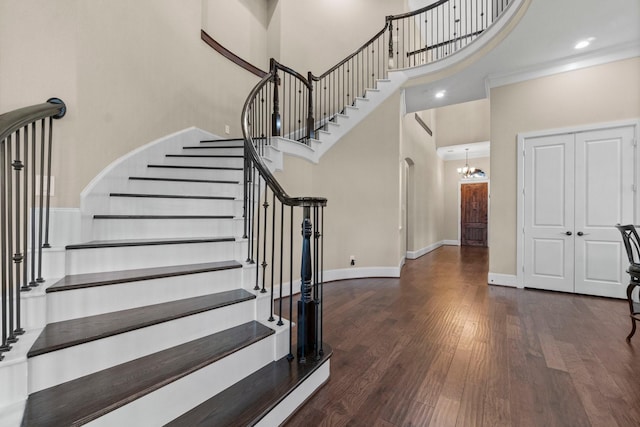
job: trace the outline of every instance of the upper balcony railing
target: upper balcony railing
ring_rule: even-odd
[[[360,48],[327,71],[318,76],[308,73],[308,81],[313,84],[313,107],[316,119],[314,130],[323,127],[327,121],[335,120],[337,115],[346,112],[346,108],[355,104],[356,98],[365,96],[367,88],[375,88],[377,80],[388,78],[388,71],[419,66],[440,60],[463,48],[482,34],[504,11],[511,0],[441,0],[422,8],[411,12],[387,17],[384,27]]]

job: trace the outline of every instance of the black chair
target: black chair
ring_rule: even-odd
[[[640,302],[634,300],[632,296],[633,292],[636,288],[640,288],[640,239],[634,225],[623,225],[617,224],[616,228],[621,232],[623,241],[630,264],[627,271],[630,276],[630,281],[627,290],[627,295],[630,311],[630,315],[632,322],[632,329],[626,339],[629,343],[636,330],[636,321],[640,321]]]

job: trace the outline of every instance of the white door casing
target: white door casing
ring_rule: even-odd
[[[519,286],[613,297],[624,298],[627,279],[625,255],[619,232],[613,227],[617,223],[633,223],[635,218],[636,194],[635,190],[637,157],[635,142],[637,137],[638,121],[534,133],[518,136],[518,188],[521,193],[518,199],[518,277]]]

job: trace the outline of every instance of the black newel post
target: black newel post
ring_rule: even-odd
[[[388,51],[388,69],[393,68],[394,64],[393,38],[393,21],[388,17],[389,22]]]
[[[302,227],[303,242],[302,247],[301,278],[301,298],[298,302],[298,332],[297,353],[300,363],[306,363],[306,355],[314,354],[316,341],[315,332],[315,312],[316,304],[312,297],[313,292],[312,279],[311,248],[310,240],[312,233],[312,226],[310,218],[310,207],[304,207],[304,217]]]
[[[308,72],[308,80],[309,84],[308,95],[309,93],[308,100],[308,106],[307,129],[307,135],[306,135],[308,139],[315,139],[315,125],[313,101],[313,89],[312,76],[311,72]]]
[[[281,136],[281,118],[279,110],[279,94],[278,87],[280,84],[280,80],[279,76],[276,71],[276,73],[274,76],[273,102],[272,125],[272,131],[271,136]]]

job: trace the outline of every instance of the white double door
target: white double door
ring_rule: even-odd
[[[628,263],[616,224],[628,224],[634,222],[635,190],[635,169],[634,126],[527,138],[524,141],[524,264],[524,286],[559,291],[624,298],[628,277],[625,271]]]

